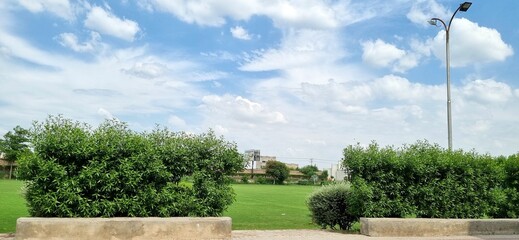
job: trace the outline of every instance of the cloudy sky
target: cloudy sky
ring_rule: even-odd
[[[58,114],[96,126],[106,118],[116,118],[129,123],[133,130],[146,131],[159,124],[172,130],[200,133],[211,129],[228,140],[236,142],[240,150],[259,149],[263,155],[277,156],[279,160],[307,165],[311,159],[322,168],[339,161],[344,147],[358,142],[365,145],[374,140],[381,145],[399,145],[425,139],[447,147],[445,55],[445,32],[443,28],[429,25],[426,20],[437,17],[448,21],[461,2],[433,0],[242,0],[118,0],[108,1],[86,0],[1,0],[0,5],[0,135],[17,126],[30,127],[32,121],[45,119],[48,114]],[[517,53],[519,46],[519,0],[488,1],[474,0],[470,11],[457,13],[450,32],[451,42],[453,138],[453,147],[496,155],[508,155],[519,152],[519,60]]]

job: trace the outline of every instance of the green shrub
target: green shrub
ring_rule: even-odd
[[[328,228],[335,229],[337,225],[342,230],[346,230],[350,229],[354,221],[358,220],[358,217],[352,214],[348,198],[350,193],[349,186],[345,183],[338,183],[321,187],[312,193],[307,200],[307,204],[311,213],[312,221],[324,229],[330,227]]]
[[[344,149],[344,165],[350,170],[352,181],[352,198],[358,198],[355,202],[362,211],[361,216],[372,217],[404,217],[408,216],[446,218],[476,218],[503,215],[502,204],[513,199],[513,187],[507,187],[507,191],[502,190],[503,175],[502,164],[497,160],[487,155],[482,155],[472,152],[450,151],[425,141],[399,148],[390,147],[380,148],[375,142],[364,148],[360,146],[350,146]]]
[[[258,176],[256,177],[255,178],[255,183],[260,184],[272,184],[275,182],[271,179],[268,179],[263,176]]]
[[[249,182],[250,176],[246,175],[242,175],[241,178],[241,183],[243,183],[248,184]]]
[[[519,216],[519,154],[515,154],[517,155],[512,155],[507,158],[502,159],[503,174],[504,176],[503,185],[501,189],[496,190],[495,194],[497,195],[499,200],[498,203],[498,207],[494,217],[503,218],[518,218]]]
[[[305,179],[300,179],[302,180],[298,180],[297,183],[299,185],[313,185],[313,181],[312,181]]]
[[[32,142],[35,154],[22,159],[19,163],[18,174],[20,178],[27,181],[25,197],[32,217],[143,217],[154,216],[161,217],[184,216],[218,216],[233,202],[234,194],[228,183],[228,176],[235,174],[243,165],[243,160],[235,145],[215,136],[212,132],[198,135],[171,132],[166,129],[156,129],[150,133],[138,133],[130,130],[126,124],[115,120],[107,121],[95,129],[85,124],[58,117],[50,117],[44,123],[34,123],[32,131]],[[182,179],[191,179],[193,183],[185,183]]]

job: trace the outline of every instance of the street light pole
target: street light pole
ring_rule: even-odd
[[[449,21],[448,26],[441,18],[431,18],[428,22],[432,25],[437,26],[437,21],[441,22],[445,29],[446,33],[446,66],[447,88],[447,111],[448,133],[448,149],[452,151],[452,124],[451,101],[451,92],[450,87],[451,83],[450,76],[450,57],[449,36],[451,24],[455,16],[458,11],[466,12],[470,7],[472,3],[470,2],[464,2],[459,6],[453,14]]]

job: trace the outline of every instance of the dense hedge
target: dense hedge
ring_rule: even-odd
[[[500,159],[503,167],[504,175],[502,190],[499,194],[495,194],[498,199],[498,209],[495,215],[500,217],[519,218],[519,155],[515,154],[505,159]]]
[[[243,160],[235,145],[215,136],[212,132],[198,135],[171,132],[166,129],[156,129],[149,133],[138,133],[130,130],[126,124],[115,120],[107,121],[95,129],[85,124],[66,119],[60,116],[54,117],[50,116],[44,123],[34,123],[32,131],[32,142],[35,154],[19,161],[18,176],[22,179],[27,180],[26,197],[31,215],[41,217],[138,217],[157,216],[161,217],[180,216],[218,216],[233,202],[234,194],[228,183],[228,176],[234,174],[242,168]]]
[[[407,217],[464,218],[499,217],[517,217],[519,202],[519,157],[515,156],[494,158],[488,155],[482,155],[474,152],[450,151],[424,141],[420,141],[412,145],[407,145],[397,149],[393,147],[380,148],[375,142],[365,148],[358,145],[345,148],[343,163],[351,173],[353,198],[352,202],[359,216],[373,217]]]

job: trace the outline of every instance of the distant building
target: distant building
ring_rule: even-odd
[[[245,169],[263,169],[265,168],[268,161],[277,161],[277,160],[276,156],[264,156],[260,155],[260,150],[252,149],[254,150],[249,150],[245,151],[244,156],[246,160]],[[292,163],[285,163],[289,169],[294,170],[298,168],[298,164]]]
[[[335,180],[336,181],[340,181],[347,180],[347,179],[349,176],[347,172],[347,169],[341,164],[343,163],[340,163],[336,164],[332,164],[330,169],[329,170],[329,177],[333,177]]]
[[[8,178],[13,172],[16,168],[17,167],[17,163],[16,162],[12,163],[13,162],[9,162],[5,159],[5,155],[2,153],[0,153],[0,179],[4,178]]]
[[[298,167],[299,165],[295,163],[285,163],[288,168],[292,170],[298,169]]]
[[[257,163],[256,161],[255,169],[263,169],[265,168],[268,161],[277,161],[276,157],[274,156],[260,156],[260,159]]]
[[[290,178],[297,179],[304,178],[304,174],[296,170],[290,170],[289,173]],[[264,169],[256,169],[252,174],[253,174],[256,176],[265,176],[266,172],[266,170]],[[250,175],[251,175],[251,173],[250,168],[249,170],[245,169],[237,173],[237,176]]]

